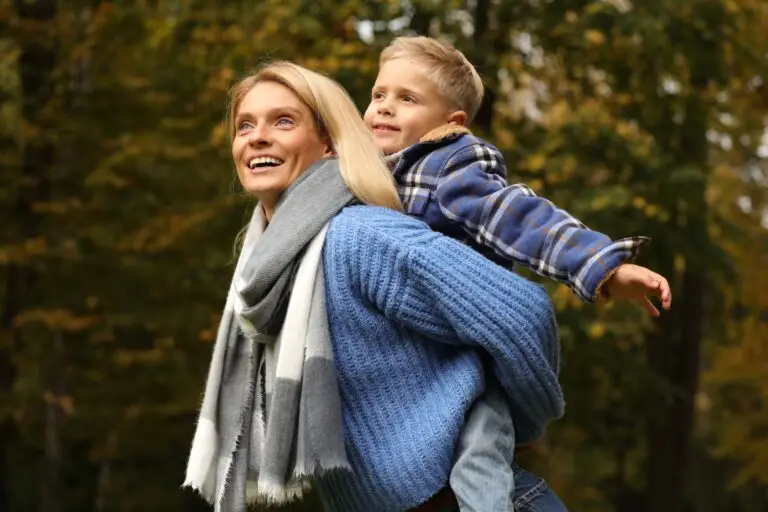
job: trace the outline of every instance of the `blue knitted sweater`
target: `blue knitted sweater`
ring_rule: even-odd
[[[531,442],[542,434],[547,422],[563,415],[564,403],[557,377],[559,350],[554,310],[542,288],[504,269],[460,243],[430,230],[423,222],[384,208],[354,205],[343,210],[332,220],[323,250],[329,322],[342,403],[346,450],[354,473],[325,474],[317,482],[327,509],[348,512],[396,512],[417,506],[447,485],[454,448],[468,408],[483,390],[484,375],[478,347],[490,355],[491,369],[508,394],[519,444]]]

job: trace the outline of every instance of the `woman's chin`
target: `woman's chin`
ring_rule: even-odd
[[[256,197],[262,194],[275,191],[278,187],[274,180],[267,176],[249,174],[251,175],[241,176],[240,181],[243,188],[249,195]]]

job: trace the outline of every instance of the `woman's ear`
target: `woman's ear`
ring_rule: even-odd
[[[330,139],[326,139],[323,152],[323,158],[333,157],[337,156],[336,152]]]

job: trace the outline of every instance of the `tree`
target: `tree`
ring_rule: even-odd
[[[750,492],[764,482],[765,387],[760,355],[767,331],[760,269],[765,260],[765,156],[760,149],[768,97],[765,86],[766,6],[754,0],[520,2],[272,0],[218,4],[210,0],[139,2],[0,1],[0,157],[4,179],[0,204],[10,222],[0,223],[0,397],[0,510],[208,510],[194,496],[179,491],[224,290],[232,271],[234,235],[246,221],[249,204],[237,191],[223,120],[228,86],[265,58],[288,58],[338,78],[363,109],[376,73],[378,52],[396,33],[424,32],[453,42],[475,62],[490,90],[475,128],[504,151],[511,181],[523,181],[591,225],[613,236],[648,234],[655,240],[640,262],[671,276],[676,291],[673,312],[654,323],[626,306],[585,307],[566,289],[548,284],[559,313],[565,363],[562,376],[569,402],[568,414],[524,462],[540,470],[574,510],[683,510],[690,505],[707,512],[705,499],[685,500],[684,490],[708,498],[709,506],[760,507]],[[735,486],[729,496],[687,465],[691,446]],[[294,509],[316,509],[312,500]]]

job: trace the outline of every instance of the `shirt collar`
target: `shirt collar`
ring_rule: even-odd
[[[423,136],[418,143],[407,147],[397,152],[385,156],[385,162],[391,171],[396,171],[399,165],[409,151],[416,146],[425,143],[436,143],[466,134],[472,134],[468,128],[462,126],[451,124],[444,124],[432,130]],[[416,150],[418,154],[421,151]]]
[[[395,153],[391,154],[385,156],[385,162],[390,170],[395,170],[402,159],[405,152],[408,148],[399,151]]]

